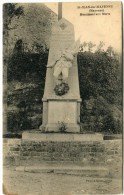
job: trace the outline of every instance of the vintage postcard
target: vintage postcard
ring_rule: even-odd
[[[122,58],[122,1],[102,1],[92,2],[88,1],[76,2],[44,2],[39,3],[31,2],[22,2],[18,3],[12,2],[2,4],[3,12],[3,121],[3,194],[20,195],[54,195],[115,194],[123,194],[122,183],[122,137],[123,133],[122,122],[122,81],[123,77]]]

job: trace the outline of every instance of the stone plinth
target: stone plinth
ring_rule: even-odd
[[[49,101],[48,102],[48,124],[46,126],[46,131],[59,131],[59,120],[60,122],[64,121],[65,124],[67,128],[68,133],[69,132],[79,132],[80,130],[79,126],[77,124],[77,113],[78,105],[76,101],[71,101],[67,100],[63,101],[64,100],[58,101],[53,100]]]
[[[38,132],[30,132],[32,131],[28,132],[29,131],[22,133],[22,140],[33,141],[47,141],[51,142],[49,141],[55,142],[53,141],[58,142],[83,142],[87,141],[85,142],[99,141],[103,141],[103,135],[98,133],[92,134],[80,134],[74,133],[76,134],[70,133],[65,133],[67,134],[61,133],[40,133],[40,131]]]
[[[55,163],[44,163],[40,166],[20,166],[16,167],[16,171],[26,172],[35,173],[47,173],[64,174],[75,175],[89,177],[93,177],[95,176],[100,177],[104,177],[109,176],[109,171],[106,167],[102,166],[82,166],[82,164],[68,163],[58,162],[60,163],[53,162]]]

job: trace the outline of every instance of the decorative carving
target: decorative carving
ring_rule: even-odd
[[[68,26],[64,23],[62,23],[61,25],[60,23],[60,28],[63,30]]]
[[[65,49],[61,51],[62,50],[57,51],[54,57],[54,58],[53,62],[49,65],[48,63],[47,68],[54,67],[54,71],[53,75],[56,81],[56,84],[67,83],[68,76],[69,74],[69,70],[72,66],[74,57],[77,52],[79,51],[80,39],[79,39],[75,42],[74,42],[70,48],[65,48]],[[61,82],[59,81],[61,80]],[[60,78],[61,76],[61,79]]]
[[[56,85],[54,89],[56,95],[60,96],[64,95],[69,91],[69,87],[67,83],[62,82],[62,83]]]

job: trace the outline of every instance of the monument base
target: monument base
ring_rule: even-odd
[[[79,99],[71,100],[73,99],[51,99],[47,100],[44,100],[43,103],[43,117],[42,124],[39,129],[43,132],[66,132],[79,133],[80,131],[80,124],[79,126],[80,120],[80,104],[81,100]],[[64,96],[63,98],[65,98]]]
[[[67,133],[65,132],[79,133],[80,131],[80,126],[76,124],[68,124],[66,127],[66,124],[59,124],[61,125],[57,124],[52,124],[54,123],[50,124],[47,124],[45,130],[45,132],[63,132]]]
[[[18,166],[16,167],[16,171],[26,172],[33,173],[47,173],[62,174],[73,175],[89,177],[108,177],[109,175],[109,169],[107,167],[103,166],[97,166],[99,165],[93,166],[82,166],[81,162],[80,164],[72,162],[63,162],[63,161],[58,163],[56,162],[48,162],[44,163],[44,161],[39,167],[38,165],[30,166]]]
[[[22,140],[35,141],[47,141],[64,142],[75,142],[76,140],[76,142],[80,141],[78,142],[87,141],[85,142],[89,141],[91,142],[94,141],[103,141],[103,135],[99,133],[88,134],[72,133],[56,133],[58,132],[54,133],[42,133],[39,131],[26,131],[22,133]]]

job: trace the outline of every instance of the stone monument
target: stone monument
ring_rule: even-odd
[[[77,46],[79,41],[75,42],[74,30],[74,26],[68,21],[62,17],[62,9],[59,8],[60,12],[58,18],[58,22],[53,26],[50,41],[49,57],[48,58],[46,77],[44,93],[42,101],[43,101],[43,113],[42,124],[40,127],[41,131],[58,132],[61,124],[66,125],[66,132],[80,132],[80,125],[79,127],[80,119],[80,104],[81,102],[79,88],[78,72],[77,63],[77,58],[76,54]]]

